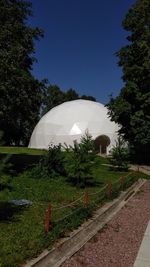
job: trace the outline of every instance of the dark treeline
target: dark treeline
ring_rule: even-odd
[[[64,93],[58,86],[54,85],[47,86],[46,80],[40,81],[34,77],[31,71],[33,64],[36,60],[34,56],[35,50],[35,40],[38,40],[43,37],[43,30],[39,28],[28,25],[27,21],[28,17],[32,15],[32,3],[24,0],[1,0],[0,3],[0,126],[1,140],[3,137],[4,145],[28,145],[29,139],[34,127],[38,121],[40,116],[55,106],[65,101],[67,101],[80,98],[78,94],[75,90],[71,89]],[[95,98],[87,96],[81,96],[81,98],[93,100],[95,101]]]
[[[124,86],[121,91],[118,97],[114,98],[112,97],[108,106],[111,119],[121,125],[120,132],[124,137],[125,140],[128,141],[132,157],[136,162],[143,163],[150,163],[149,153],[150,149],[150,0],[138,0],[131,8],[123,21],[123,28],[128,32],[127,41],[128,39],[128,44],[120,49],[117,54],[119,60],[119,64],[122,68],[123,74],[122,78],[124,82]]]

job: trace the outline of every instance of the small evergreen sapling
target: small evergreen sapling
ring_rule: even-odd
[[[92,137],[87,131],[84,136],[81,137],[81,142],[79,143],[75,141],[74,142],[74,146],[70,146],[67,150],[70,154],[70,157],[68,157],[67,169],[68,179],[75,185],[77,185],[83,187],[88,184],[90,183],[90,184],[94,182],[93,179],[93,169],[95,161],[94,144],[94,140],[93,142]]]
[[[127,171],[129,167],[128,165],[129,157],[129,151],[127,145],[121,136],[116,140],[116,144],[112,149],[111,153],[112,157],[109,159],[110,163],[114,166],[112,167],[119,170],[123,170]]]

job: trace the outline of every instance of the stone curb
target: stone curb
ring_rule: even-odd
[[[60,267],[63,262],[69,258],[84,246],[86,242],[88,242],[97,232],[101,230],[116,213],[128,202],[130,198],[134,196],[141,187],[147,181],[144,179],[140,179],[135,183],[126,191],[121,193],[119,197],[115,199],[111,202],[106,203],[105,205],[95,212],[94,216],[86,222],[82,224],[79,228],[71,233],[69,237],[60,240],[56,245],[51,251],[46,250],[38,257],[26,263],[21,267]]]

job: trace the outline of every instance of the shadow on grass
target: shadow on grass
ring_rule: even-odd
[[[75,185],[77,189],[78,188],[82,188],[83,189],[87,187],[87,188],[91,187],[89,188],[99,187],[97,186],[102,186],[103,184],[103,182],[99,181],[91,180],[84,182],[79,182],[81,183],[74,182],[74,181],[70,179],[70,181],[68,178],[67,182],[74,187]]]
[[[0,202],[0,222],[15,221],[16,219],[15,220],[15,215],[20,214],[25,208],[26,207],[18,206],[14,205],[8,202]]]
[[[90,180],[92,181],[87,181],[86,184],[87,187],[96,187],[104,184],[102,183],[104,182],[100,181]]]
[[[0,191],[7,189],[10,191],[12,191],[13,190],[12,185],[8,184],[0,184]]]

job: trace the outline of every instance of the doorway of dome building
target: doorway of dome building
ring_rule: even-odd
[[[106,135],[101,135],[97,137],[94,142],[95,146],[95,148],[96,152],[100,154],[101,155],[106,155],[108,154],[107,147],[109,146],[110,142],[110,138]]]

